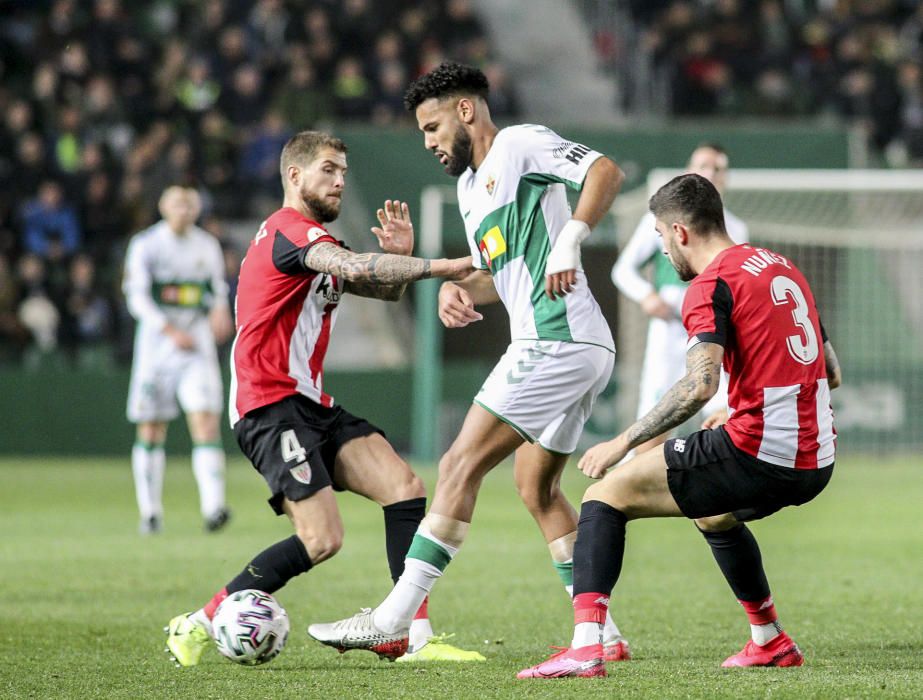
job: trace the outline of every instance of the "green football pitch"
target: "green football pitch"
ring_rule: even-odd
[[[171,616],[200,606],[259,550],[291,533],[285,520],[274,517],[265,502],[265,485],[246,463],[235,458],[229,466],[229,498],[235,517],[224,533],[203,534],[188,462],[172,459],[166,472],[166,531],[157,537],[139,537],[128,459],[50,459],[0,460],[0,697],[7,698],[578,698],[806,698],[923,697],[923,464],[918,460],[843,459],[829,488],[813,503],[754,524],[782,622],[806,652],[806,665],[798,669],[721,670],[718,664],[748,639],[748,625],[692,524],[681,520],[631,523],[623,575],[612,599],[614,617],[632,643],[635,661],[610,665],[608,679],[517,682],[515,672],[544,658],[550,644],[567,644],[572,627],[569,605],[539,534],[515,494],[510,466],[502,465],[485,482],[468,542],[435,590],[429,607],[437,632],[455,632],[454,644],[484,652],[486,664],[390,665],[363,651],[340,655],[307,639],[307,623],[336,619],[378,602],[390,587],[384,553],[383,520],[379,507],[348,494],[340,497],[347,536],[340,555],[291,583],[276,596],[289,613],[292,629],[286,649],[273,663],[255,669],[235,666],[210,649],[198,668],[176,669],[163,652],[162,628]],[[587,481],[570,466],[564,488],[576,503]],[[431,489],[436,472],[425,467],[420,471]]]

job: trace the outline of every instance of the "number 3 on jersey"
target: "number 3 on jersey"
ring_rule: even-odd
[[[306,451],[300,443],[294,430],[290,429],[283,432],[280,437],[280,445],[282,458],[286,462],[295,461],[300,463],[306,460]]]
[[[787,347],[790,355],[798,362],[805,365],[810,365],[817,359],[819,352],[819,345],[816,333],[809,317],[809,307],[802,290],[793,280],[785,276],[781,275],[773,278],[771,285],[771,293],[774,305],[793,303],[792,315],[794,324],[802,331],[804,338],[797,334],[787,336]]]

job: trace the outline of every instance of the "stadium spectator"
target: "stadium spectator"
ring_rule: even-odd
[[[333,99],[328,89],[319,83],[314,66],[310,59],[306,57],[295,62],[290,67],[285,82],[279,85],[272,100],[272,108],[281,114],[285,122],[290,128],[309,129],[328,121],[333,117],[334,111]]]
[[[47,259],[58,260],[77,251],[82,241],[82,233],[75,210],[64,198],[64,192],[59,182],[52,180],[45,180],[39,187],[38,196],[24,204],[20,214],[24,228],[23,247],[26,251]]]
[[[102,294],[97,285],[96,274],[96,266],[93,258],[86,254],[79,254],[72,259],[69,270],[69,285],[62,306],[62,317],[60,337],[62,346],[76,359],[80,355],[87,357],[91,352],[101,350],[111,338],[114,320],[111,302]]]
[[[20,291],[20,297],[17,308],[17,320],[29,333],[34,347],[41,353],[46,353],[58,346],[58,329],[60,322],[60,312],[50,296],[45,263],[41,257],[28,252],[19,259],[17,267],[18,284]]]

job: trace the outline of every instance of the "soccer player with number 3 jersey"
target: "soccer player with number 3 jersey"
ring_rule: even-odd
[[[686,373],[651,411],[614,439],[590,448],[578,463],[587,476],[603,479],[585,492],[574,553],[574,634],[569,648],[518,674],[520,678],[590,677],[606,675],[602,645],[602,625],[623,561],[627,521],[640,518],[683,517],[692,518],[711,548],[718,565],[749,620],[752,636],[742,650],[723,661],[723,667],[798,666],[804,662],[802,652],[780,625],[755,538],[744,522],[765,517],[784,507],[807,503],[824,489],[832,475],[836,440],[829,391],[841,383],[837,357],[822,328],[810,285],[792,261],[775,252],[733,242],[726,231],[721,198],[714,186],[700,175],[690,174],[674,178],[651,197],[650,204],[666,255],[683,280],[691,282],[683,304],[683,321],[688,333]],[[696,413],[716,392],[722,363],[729,376],[729,419],[724,425],[669,441],[609,471],[635,446],[678,425]]]

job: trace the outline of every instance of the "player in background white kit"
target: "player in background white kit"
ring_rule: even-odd
[[[224,400],[216,346],[230,337],[232,326],[221,248],[214,236],[194,225],[202,208],[196,190],[173,185],[163,192],[159,204],[162,220],[132,238],[126,254],[123,288],[129,311],[137,322],[127,413],[129,421],[137,424],[136,440],[132,450],[132,464],[142,534],[153,534],[162,530],[163,513],[162,494],[167,426],[183,408],[193,443],[192,464],[200,496],[200,508],[207,532],[221,529],[230,518],[225,499],[225,458],[219,426]]]
[[[651,212],[646,212],[612,269],[612,281],[622,293],[637,303],[650,318],[640,384],[637,417],[645,416],[675,383],[684,376],[686,369],[686,349],[687,335],[681,320],[681,309],[688,284],[681,281],[666,255]],[[723,195],[728,175],[729,159],[722,146],[712,143],[702,143],[691,153],[686,171],[703,176]],[[705,427],[712,427],[726,420],[727,380],[722,376],[721,388],[700,412],[706,417]],[[749,242],[749,232],[745,223],[725,208],[725,222],[729,236],[738,244]],[[634,452],[641,453],[663,443],[669,435],[664,434],[638,446]],[[653,278],[650,282],[641,273],[649,266],[653,266]]]

